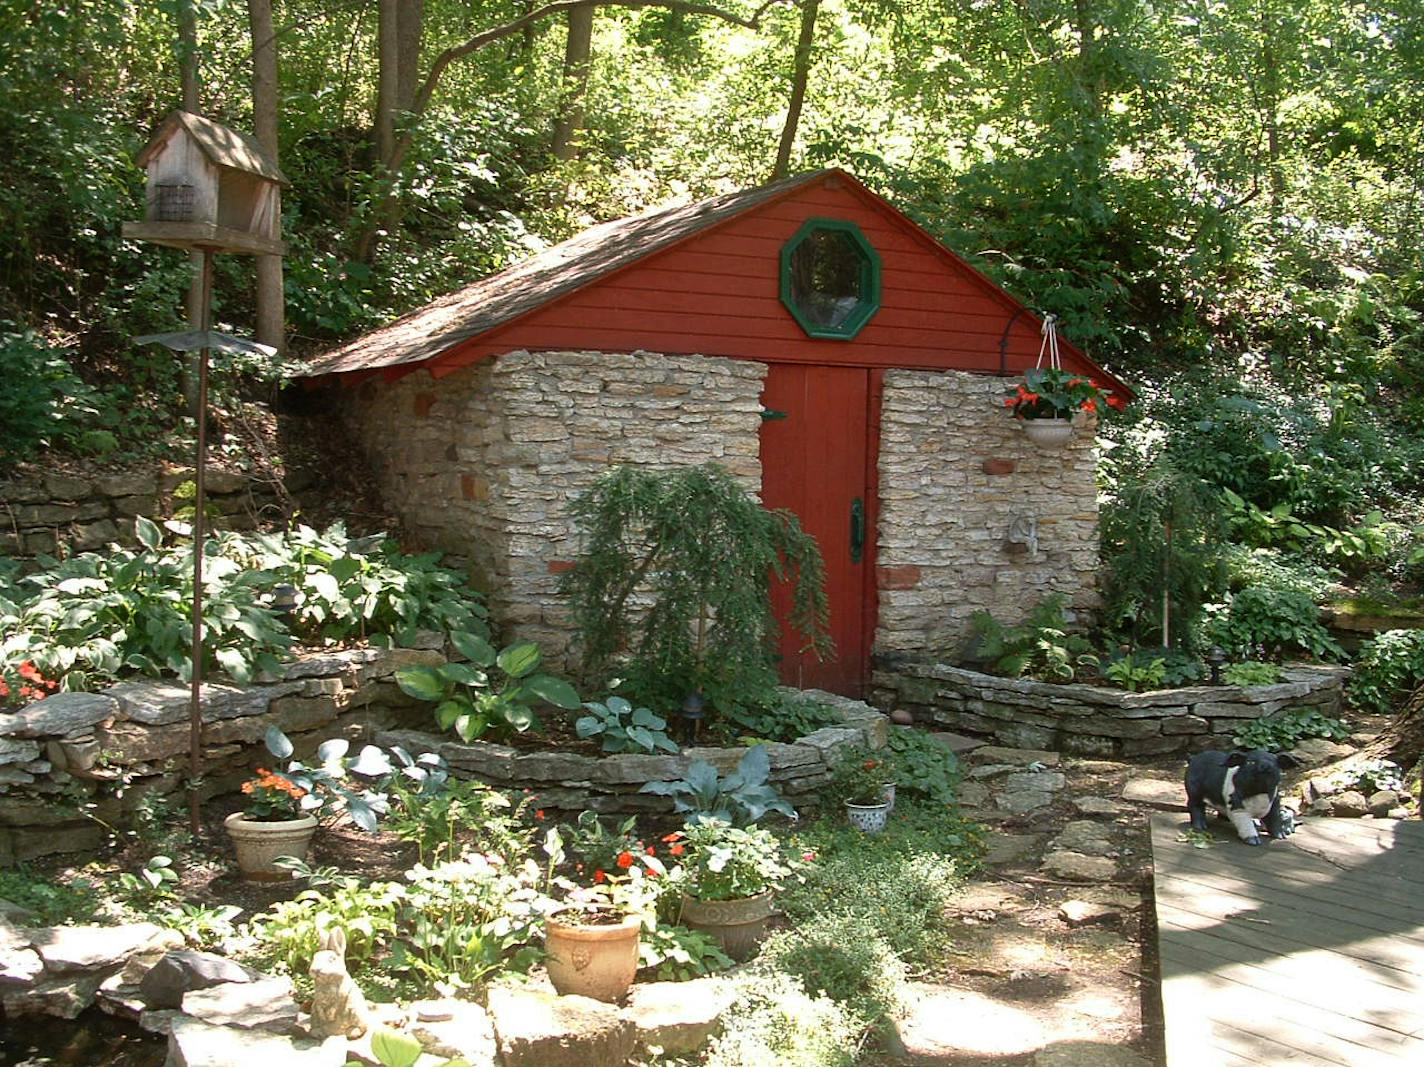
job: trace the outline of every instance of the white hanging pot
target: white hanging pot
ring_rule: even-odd
[[[1064,448],[1075,435],[1072,420],[1060,418],[1038,419],[1026,419],[1022,421],[1024,433],[1032,443],[1041,448]]]

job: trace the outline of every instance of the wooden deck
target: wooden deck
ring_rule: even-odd
[[[1199,849],[1180,839],[1188,826],[1186,814],[1151,816],[1167,1067],[1269,1067],[1276,1064],[1341,1067],[1424,1067],[1424,821],[1309,819],[1289,839],[1254,848],[1241,844],[1224,821],[1212,820],[1213,845]]]

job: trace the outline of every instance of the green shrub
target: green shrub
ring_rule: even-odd
[[[1424,630],[1403,629],[1384,632],[1363,646],[1353,668],[1353,672],[1348,684],[1348,693],[1355,706],[1367,712],[1386,713],[1392,710],[1398,702],[1424,680]]]
[[[1229,685],[1244,687],[1270,685],[1279,681],[1282,676],[1282,670],[1277,664],[1249,660],[1228,664],[1223,667],[1221,673],[1224,682]]]
[[[711,935],[668,923],[659,923],[655,929],[642,931],[639,949],[639,970],[651,981],[686,981],[725,970],[733,966],[733,960],[724,953]]]
[[[704,1067],[765,1067],[774,1063],[780,1067],[851,1067],[856,1061],[863,1027],[841,1005],[827,997],[809,995],[795,978],[758,963],[733,979],[734,997],[723,1019],[723,1032],[712,1041],[703,1062]]]
[[[1214,613],[1207,623],[1207,639],[1239,657],[1261,655],[1279,660],[1285,654],[1304,652],[1320,658],[1337,658],[1343,656],[1343,651],[1320,621],[1318,608],[1310,597],[1298,590],[1284,590],[1263,586],[1250,586],[1234,594],[1226,605]]]
[[[1129,692],[1143,691],[1161,688],[1166,680],[1167,662],[1164,656],[1152,656],[1142,651],[1119,656],[1108,663],[1102,671],[1105,678]]]
[[[1085,637],[1069,632],[1063,594],[1051,594],[1036,604],[1023,624],[1006,627],[984,609],[971,614],[971,643],[974,648],[973,660],[991,663],[997,673],[1012,677],[1024,676],[1058,682],[1072,682],[1080,668],[1097,665],[1097,657],[1091,654],[1091,645]]]
[[[843,1005],[865,1030],[876,1031],[887,1025],[904,1003],[907,970],[886,937],[888,931],[881,923],[859,912],[824,912],[812,916],[788,930],[774,933],[760,947],[763,964],[796,977],[810,996],[825,996]]]
[[[927,733],[911,728],[891,729],[884,750],[891,775],[899,793],[915,793],[941,804],[953,804],[961,772],[959,762],[953,751]]]
[[[1280,752],[1290,749],[1300,741],[1311,738],[1343,739],[1349,736],[1349,730],[1341,720],[1327,716],[1316,709],[1303,708],[1286,710],[1250,722],[1242,726],[1233,736],[1233,743],[1242,748]]]
[[[0,332],[0,449],[0,469],[30,458],[41,448],[54,444],[75,442],[82,431],[80,420],[97,414],[91,399],[92,390],[79,380],[66,360],[33,331],[18,332]]]
[[[0,898],[33,911],[38,925],[46,926],[75,923],[82,924],[93,922],[100,907],[101,897],[97,889],[87,881],[80,879],[63,882],[49,879],[31,872],[24,866],[0,870]]]
[[[752,738],[768,741],[793,742],[821,728],[840,724],[841,720],[832,708],[804,695],[775,690],[765,699],[747,701],[739,705],[723,708],[718,726],[723,734],[733,737]]]

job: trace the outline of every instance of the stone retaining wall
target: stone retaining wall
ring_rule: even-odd
[[[136,547],[133,519],[138,515],[162,520],[192,502],[174,495],[181,485],[194,479],[191,469],[159,473],[150,468],[144,471],[121,472],[85,477],[62,474],[29,473],[0,483],[0,556],[28,559],[40,554],[51,555],[96,550],[112,542]],[[290,511],[276,485],[228,471],[213,468],[205,473],[208,504],[218,528],[250,531],[261,521],[282,520]]]
[[[145,680],[124,682],[100,693],[60,693],[0,717],[0,864],[97,847],[105,838],[105,825],[122,827],[149,797],[169,797],[180,805],[189,747],[189,687],[175,680]],[[204,685],[204,798],[235,791],[254,766],[271,760],[262,740],[269,725],[277,725],[290,736],[301,758],[330,736],[364,741],[377,730],[427,720],[428,709],[400,691],[391,677],[397,669],[411,665],[444,663],[443,654],[432,649],[356,649],[308,656],[286,665],[281,680],[246,688],[222,684]]]
[[[532,789],[540,806],[567,811],[591,810],[607,813],[672,812],[671,799],[637,792],[648,781],[669,781],[683,778],[694,760],[711,762],[723,775],[735,768],[746,748],[689,747],[677,754],[616,754],[593,757],[572,752],[522,750],[490,743],[465,744],[422,732],[392,731],[377,735],[376,744],[399,744],[413,752],[438,752],[457,777],[477,779],[500,788]],[[867,704],[818,690],[805,690],[803,695],[832,707],[843,725],[823,728],[792,743],[766,743],[772,766],[770,781],[795,808],[807,803],[829,780],[840,747],[856,743],[878,748],[886,743],[889,719]]]
[[[1340,712],[1347,669],[1335,667],[1297,667],[1286,669],[1283,683],[1257,687],[1199,686],[1141,693],[1077,684],[1064,685],[987,675],[943,664],[899,662],[878,667],[872,678],[872,700],[884,710],[907,709],[917,720],[991,736],[1000,744],[1103,757],[1169,754],[1231,747],[1231,736],[1245,722],[1289,708],[1312,707],[1332,716]]]

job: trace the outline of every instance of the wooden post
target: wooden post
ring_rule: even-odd
[[[202,717],[201,694],[203,655],[203,563],[205,536],[205,474],[207,443],[206,420],[208,394],[209,348],[206,342],[199,351],[198,372],[197,451],[195,471],[195,511],[192,526],[194,577],[192,626],[190,716],[190,766],[187,787],[190,829],[195,840],[201,836],[200,802],[198,785],[202,769]],[[205,247],[202,251],[202,285],[201,328],[205,334],[211,329],[213,250]]]

